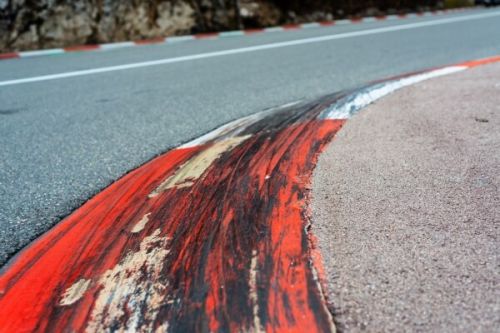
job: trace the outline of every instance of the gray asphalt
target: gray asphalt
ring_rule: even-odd
[[[128,70],[48,81],[0,87],[0,264],[38,235],[45,231],[97,192],[125,173],[164,151],[233,119],[299,99],[315,97],[384,77],[421,69],[500,53],[500,16],[481,19],[321,42]],[[92,52],[26,59],[0,61],[0,81],[85,69],[181,56],[369,29],[442,19],[444,15],[413,19],[369,23],[222,39],[187,42],[181,44],[148,46],[102,52]],[[454,17],[498,10],[478,10],[445,16]]]
[[[328,297],[339,330],[348,332],[497,332],[500,325],[500,103],[500,64],[497,63],[434,79],[405,88],[374,103],[349,120],[320,158],[314,177],[312,194],[313,231],[318,237],[329,285]]]

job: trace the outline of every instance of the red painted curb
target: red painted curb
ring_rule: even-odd
[[[321,260],[313,236],[309,233],[308,204],[310,178],[320,152],[345,123],[346,119],[331,119],[332,105],[341,101],[356,102],[356,94],[371,95],[365,86],[359,92],[330,95],[310,104],[299,104],[242,119],[217,131],[219,135],[205,142],[172,150],[128,174],[100,193],[16,256],[0,273],[0,328],[5,332],[96,331],[120,330],[193,332],[226,331],[327,332],[335,330],[323,296]],[[450,66],[446,73],[500,61],[498,56]],[[397,80],[387,84],[399,83],[399,88],[406,85]],[[350,113],[357,105],[349,104]],[[372,89],[383,89],[379,83]]]
[[[0,54],[0,60],[3,59],[10,59],[19,58],[19,54],[17,53],[2,53],[4,54]]]
[[[184,332],[227,331],[326,332],[335,330],[330,314],[326,308],[313,263],[310,240],[307,230],[307,201],[310,178],[319,153],[341,127],[345,120],[315,120],[322,108],[299,107],[295,109],[281,110],[238,130],[238,136],[219,138],[209,143],[174,150],[157,158],[127,175],[96,196],[17,256],[0,277],[0,327],[9,332],[88,331],[127,330],[146,331],[167,330]]]
[[[493,56],[495,57],[491,57],[477,60],[469,61],[464,62],[458,65],[460,65],[470,67],[475,67],[479,66],[493,63],[500,62],[500,56]]]

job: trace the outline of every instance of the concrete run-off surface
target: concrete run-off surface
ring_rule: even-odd
[[[500,304],[498,243],[500,214],[500,65],[495,64],[428,81],[404,89],[372,105],[349,121],[321,157],[313,180],[313,232],[318,236],[329,283],[329,301],[339,329],[346,331],[476,331],[491,332],[500,326]]]

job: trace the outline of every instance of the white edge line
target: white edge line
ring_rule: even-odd
[[[495,12],[476,14],[471,15],[420,22],[364,30],[302,39],[253,46],[198,54],[189,55],[150,61],[134,63],[69,72],[17,79],[0,81],[0,86],[6,86],[27,83],[59,79],[80,76],[102,73],[138,68],[162,65],[193,60],[223,56],[285,47],[299,45],[356,37],[417,28],[426,27],[459,22],[486,18],[500,16],[500,10]]]
[[[433,12],[424,12],[419,15],[412,13],[406,14],[401,17],[397,15],[389,15],[385,16],[385,20],[394,20],[399,18],[414,18],[420,16],[432,16],[432,14],[436,14],[441,15],[449,13],[452,14],[462,12],[466,10],[476,9],[474,8],[459,8],[455,9],[439,10]],[[37,50],[16,52],[22,58],[38,56],[52,55],[66,53],[63,47],[59,49]],[[137,46],[137,43],[130,41],[125,42],[107,43],[98,44],[98,50],[104,51],[133,46]],[[194,35],[187,35],[185,36],[173,36],[164,38],[166,43],[168,41],[172,43],[192,40],[196,39]],[[245,30],[236,30],[234,31],[220,32],[218,36],[223,37],[241,36],[245,34]],[[305,29],[310,28],[321,27],[322,25],[318,22],[300,24],[300,27]],[[286,31],[283,27],[278,26],[276,27],[269,27],[261,30],[268,32]],[[340,20],[335,20],[335,25],[339,25],[352,24],[352,20],[346,19],[342,19]],[[375,20],[370,17],[365,17],[360,19],[360,21],[367,22],[372,22]]]
[[[433,78],[451,74],[467,69],[468,66],[451,66],[415,75],[397,80],[387,82],[370,87],[360,93],[354,93],[354,95],[347,96],[338,101],[324,112],[326,119],[347,119],[361,109],[389,94],[404,87],[411,85]]]

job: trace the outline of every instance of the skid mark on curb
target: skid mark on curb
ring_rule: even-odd
[[[264,112],[228,126],[215,137],[205,136],[206,140],[198,144],[176,149],[135,170],[99,194],[17,256],[0,275],[0,326],[8,331],[139,331],[150,332],[167,329],[172,332],[269,331],[325,332],[335,330],[331,316],[325,306],[310,259],[305,214],[311,173],[319,153],[341,127],[345,120],[317,120],[318,113],[338,97],[334,95],[314,103],[293,104]]]

